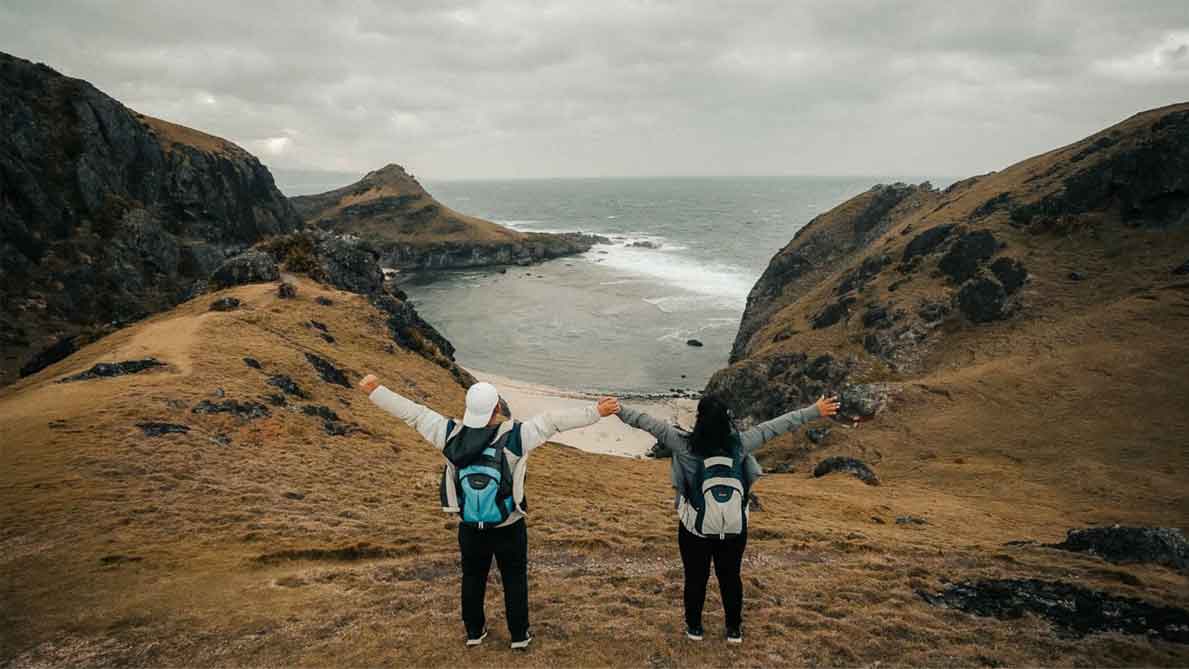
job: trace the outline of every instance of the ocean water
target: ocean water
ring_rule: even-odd
[[[401,282],[422,315],[456,345],[456,358],[466,367],[500,376],[582,392],[665,392],[674,389],[700,389],[727,360],[749,290],[771,259],[811,218],[877,183],[924,180],[907,178],[770,177],[766,178],[657,178],[429,182],[426,188],[447,206],[525,231],[579,231],[609,236],[613,244],[596,246],[589,253],[525,268],[463,270],[414,275]],[[702,341],[703,347],[687,346],[688,338]]]

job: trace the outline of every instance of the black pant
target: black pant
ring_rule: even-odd
[[[741,626],[743,597],[741,575],[741,564],[747,540],[746,532],[734,537],[723,539],[698,537],[679,523],[679,546],[684,568],[684,600],[686,624],[690,627],[701,627],[704,602],[710,567],[713,562],[724,608],[726,626],[731,627]]]
[[[527,536],[525,522],[521,520],[507,527],[478,529],[464,524],[459,524],[459,543],[461,554],[462,576],[461,592],[463,621],[469,638],[477,638],[486,626],[484,608],[485,596],[489,571],[494,556],[502,578],[508,628],[513,642],[527,639],[528,625]]]

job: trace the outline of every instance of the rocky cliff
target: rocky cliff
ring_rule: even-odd
[[[0,310],[4,321],[0,337],[0,384],[10,382],[32,352],[61,337],[66,350],[75,347],[68,338],[86,331],[136,319],[182,301],[205,289],[207,277],[226,257],[266,237],[299,229],[301,220],[261,163],[240,147],[216,137],[134,112],[84,81],[64,76],[45,66],[0,53],[0,229]]]
[[[359,182],[325,193],[291,198],[294,206],[307,223],[325,230],[356,235],[374,244],[380,251],[383,266],[406,269],[436,269],[513,264],[522,265],[584,252],[603,239],[593,235],[522,233],[476,217],[461,214],[439,203],[402,166],[391,164],[365,175]]]
[[[1032,403],[1051,407],[1055,415],[1076,415],[1088,450],[1117,447],[1122,434],[1145,443],[1153,457],[1171,457],[1165,424],[1133,424],[1115,412],[1123,405],[1136,412],[1158,412],[1174,425],[1185,418],[1148,404],[1141,389],[1160,377],[1162,395],[1189,398],[1189,344],[1179,332],[1189,324],[1186,295],[1189,254],[1189,103],[1143,112],[1095,135],[996,172],[960,181],[940,191],[927,184],[878,186],[815,218],[775,257],[751,291],[728,367],[713,376],[706,391],[725,394],[744,423],[765,419],[831,392],[842,392],[848,427],[900,406],[887,420],[895,423],[915,414],[912,404],[943,406],[947,417],[928,419],[948,436],[967,435],[965,446],[995,448],[991,435],[1032,444],[1049,430],[1045,411],[1033,411]],[[880,458],[886,451],[859,431],[836,429],[782,442],[765,457],[788,466],[833,453]],[[1000,411],[1018,412],[1008,428],[989,416],[1000,402]],[[1113,404],[1110,419],[1101,414],[1098,402]],[[1039,452],[1067,439],[1054,436]],[[989,387],[1007,395],[986,397]],[[912,444],[935,443],[923,436]],[[888,431],[911,429],[888,424]]]

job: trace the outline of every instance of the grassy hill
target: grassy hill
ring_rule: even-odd
[[[1013,442],[977,455],[957,436],[934,433],[925,409],[887,423],[935,450],[936,458],[882,444],[884,486],[870,487],[848,477],[810,478],[806,472],[768,476],[757,486],[763,509],[754,513],[745,574],[747,641],[737,648],[715,638],[721,615],[715,593],[708,600],[709,642],[694,646],[681,637],[680,577],[666,463],[596,456],[549,444],[533,455],[529,474],[532,620],[539,641],[526,656],[507,651],[499,585],[489,593],[492,642],[468,653],[460,641],[456,531],[436,503],[439,456],[408,428],[376,410],[358,391],[323,380],[305,354],[328,360],[352,384],[371,370],[397,390],[448,414],[461,411],[463,390],[444,368],[391,344],[383,316],[362,297],[300,280],[296,300],[279,300],[270,284],[242,286],[197,299],[109,336],[65,360],[0,392],[0,548],[0,658],[9,665],[434,665],[469,662],[534,666],[741,664],[1184,664],[1185,646],[1118,635],[1065,639],[1038,618],[1004,622],[928,606],[915,592],[964,578],[1021,575],[1066,579],[1124,594],[1189,604],[1189,589],[1181,573],[1151,565],[1114,566],[1091,557],[1032,547],[1003,546],[1010,539],[1058,540],[1068,526],[1116,520],[1163,524],[1184,518],[1179,507],[1154,503],[1139,486],[1085,495],[1075,504],[1057,488],[976,483],[988,473],[1024,471],[1030,447]],[[58,383],[97,364],[151,358],[165,364],[137,374]],[[195,413],[193,409],[233,400],[246,415]],[[189,432],[147,437],[145,422],[183,425]],[[285,375],[309,398],[286,394],[268,379]],[[230,312],[211,312],[209,302],[235,296],[243,304]],[[1035,421],[1047,408],[1023,408],[1002,421]],[[329,435],[322,409],[333,411],[342,436]],[[895,522],[908,514],[926,519],[927,526]],[[1166,477],[1181,477],[1184,467],[1171,462]]]

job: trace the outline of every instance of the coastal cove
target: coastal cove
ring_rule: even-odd
[[[581,232],[605,236],[611,241],[582,254],[529,267],[489,268],[408,273],[397,280],[422,314],[456,346],[459,363],[513,379],[586,393],[667,393],[702,390],[710,375],[725,365],[751,287],[771,257],[811,218],[877,183],[900,181],[921,182],[923,178],[760,177],[756,178],[669,178],[464,181],[433,183],[431,188],[441,202],[522,231]],[[691,338],[702,342],[702,348],[686,345]]]

